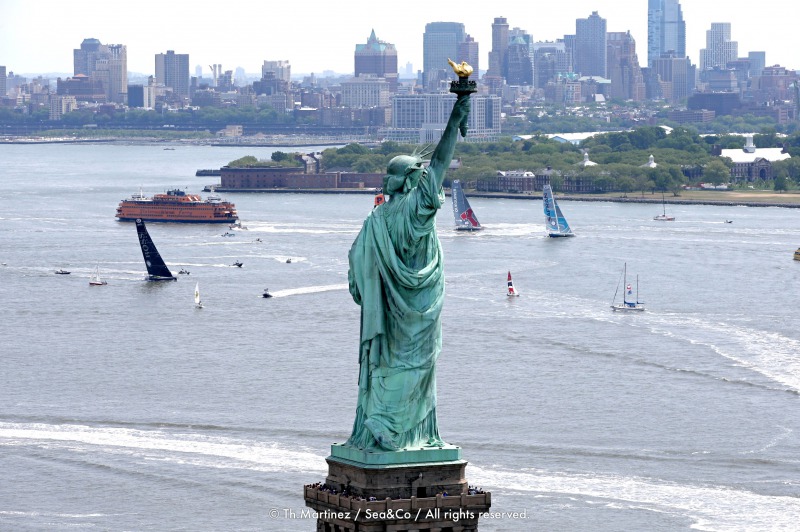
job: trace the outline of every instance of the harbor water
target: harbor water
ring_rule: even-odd
[[[189,270],[174,283],[148,283],[134,224],[114,220],[117,203],[141,189],[147,196],[177,187],[196,194],[219,177],[194,177],[196,168],[217,168],[247,154],[268,159],[273,148],[98,144],[0,145],[0,304],[0,531],[75,530],[313,531],[316,523],[303,504],[303,485],[324,481],[330,444],[348,438],[356,408],[359,310],[347,290],[347,253],[374,201],[370,194],[223,193],[237,206],[243,228],[206,224],[148,224],[150,235],[172,271]],[[731,531],[796,530],[800,517],[800,265],[791,255],[800,245],[800,209],[666,205],[673,222],[653,221],[662,205],[559,201],[577,237],[553,240],[546,236],[541,200],[469,198],[484,231],[470,233],[454,231],[449,198],[436,219],[445,255],[446,299],[443,317],[443,348],[438,367],[438,415],[442,438],[463,448],[468,483],[492,492],[492,515],[481,519],[481,531],[547,531],[686,530]],[[610,307],[624,267],[648,310],[635,314],[614,313]],[[505,297],[509,270],[520,298]],[[107,286],[88,286],[97,266]],[[205,308],[194,308],[194,285],[198,284]]]

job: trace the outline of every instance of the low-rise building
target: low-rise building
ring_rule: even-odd
[[[49,119],[52,121],[60,120],[64,115],[77,109],[77,99],[73,96],[51,96],[49,103]]]
[[[773,180],[773,172],[772,163],[791,158],[790,154],[782,148],[756,148],[753,143],[753,136],[747,135],[745,146],[741,149],[722,149],[719,154],[723,157],[728,157],[733,163],[731,170],[731,178],[733,182],[740,181],[752,182],[758,180]]]

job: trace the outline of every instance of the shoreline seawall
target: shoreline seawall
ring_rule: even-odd
[[[800,208],[800,195],[795,202],[750,201],[743,199],[717,200],[702,199],[674,198],[664,199],[663,203],[670,204],[721,206]],[[220,193],[285,193],[308,194],[376,194],[375,190],[369,189],[301,189],[278,188],[270,189],[243,189],[214,186],[214,191]],[[661,198],[631,197],[599,197],[564,195],[557,195],[557,200],[562,201],[603,202],[624,203],[662,204]],[[542,200],[542,196],[538,194],[484,193],[472,191],[467,194],[470,198],[487,198],[525,200]],[[447,188],[444,193],[449,196],[451,192]]]

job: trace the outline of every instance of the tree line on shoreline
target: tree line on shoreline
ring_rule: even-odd
[[[478,180],[497,179],[498,172],[521,171],[539,172],[549,168],[556,191],[565,179],[579,179],[593,182],[594,192],[670,191],[677,193],[684,185],[702,182],[716,185],[730,183],[732,160],[713,154],[720,149],[741,149],[745,143],[745,136],[731,134],[702,136],[688,128],[676,128],[669,132],[659,126],[648,126],[629,131],[598,134],[577,145],[555,141],[543,134],[535,135],[530,139],[516,141],[508,138],[486,143],[458,143],[454,157],[460,160],[461,168],[448,170],[447,178],[474,185]],[[364,173],[383,173],[390,159],[396,155],[412,152],[413,146],[385,142],[373,148],[358,144],[350,144],[341,148],[330,148],[322,152],[322,166],[327,171],[350,171]],[[785,190],[800,188],[800,133],[780,138],[774,130],[766,129],[752,138],[757,148],[782,147],[793,157],[772,163],[774,179],[763,182],[732,183],[735,186],[750,186],[763,189]],[[583,166],[584,151],[596,165]],[[657,165],[653,169],[645,166],[652,154]],[[284,159],[284,154],[278,152],[277,157]]]

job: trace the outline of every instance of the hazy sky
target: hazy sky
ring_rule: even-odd
[[[96,38],[105,44],[126,44],[129,72],[154,74],[154,55],[169,50],[190,55],[190,73],[194,76],[196,65],[201,65],[205,76],[210,74],[209,64],[222,64],[223,71],[243,67],[247,73],[259,74],[264,60],[289,60],[294,74],[331,70],[341,73],[353,72],[355,44],[365,43],[373,29],[379,39],[396,45],[400,71],[410,61],[415,71],[422,68],[422,37],[427,22],[461,22],[480,46],[480,69],[486,69],[491,45],[491,25],[495,17],[506,17],[510,28],[519,27],[538,40],[553,40],[575,32],[575,18],[586,18],[594,11],[607,20],[607,31],[630,31],[636,40],[640,65],[647,66],[647,0],[580,0],[558,1],[522,0],[465,0],[458,2],[403,0],[399,2],[338,0],[303,0],[299,1],[241,0],[214,2],[174,0],[147,0],[102,2],[83,0],[0,0],[0,64],[19,74],[73,72],[73,51],[86,38]],[[800,5],[793,0],[755,2],[751,0],[681,0],[687,31],[687,52],[693,63],[699,64],[699,49],[705,48],[705,33],[713,22],[731,22],[732,39],[739,42],[739,57],[750,51],[766,51],[766,65],[780,64],[791,69],[800,67],[797,55]]]

